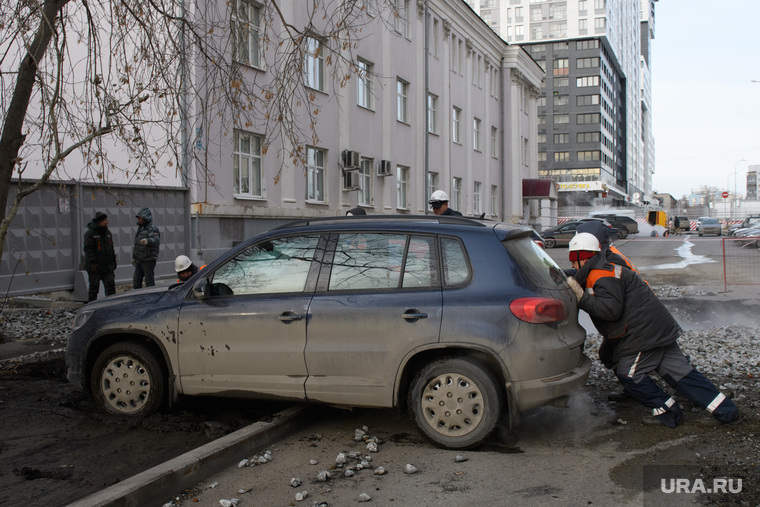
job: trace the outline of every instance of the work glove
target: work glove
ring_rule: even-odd
[[[139,240],[139,244],[144,246],[148,244],[148,240],[147,238],[143,238]]]
[[[132,266],[135,266],[136,264],[136,263],[135,259],[132,259],[131,262]]]
[[[578,283],[573,277],[569,277],[567,280],[568,285],[572,290],[576,297],[577,301],[580,301],[583,296],[584,292],[582,288]]]

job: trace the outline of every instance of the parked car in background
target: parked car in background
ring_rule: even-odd
[[[748,216],[740,224],[730,227],[727,233],[728,236],[734,236],[738,230],[750,228],[757,228],[760,224],[760,216]]]
[[[714,234],[718,236],[722,236],[722,227],[720,222],[717,218],[709,217],[699,217],[697,223],[697,232],[700,237],[706,234]]]
[[[586,332],[578,322],[577,302],[560,267],[531,238],[531,228],[495,222],[447,216],[376,216],[301,220],[272,230],[240,244],[182,284],[137,290],[90,303],[78,311],[65,349],[69,382],[90,392],[103,412],[139,419],[164,407],[180,395],[226,396],[291,400],[343,406],[394,407],[407,410],[422,433],[438,446],[463,450],[482,444],[503,420],[516,425],[521,412],[565,399],[587,381],[592,361],[583,353]]]
[[[580,220],[597,219],[603,219],[612,227],[618,230],[618,237],[621,239],[625,239],[630,234],[637,234],[639,231],[638,221],[627,216],[616,215],[612,214],[596,214]]]
[[[534,230],[531,233],[531,237],[535,243],[541,247],[541,248],[545,248],[545,243],[543,238],[539,233]]]
[[[565,222],[541,232],[541,235],[544,239],[545,248],[553,248],[557,246],[567,246],[576,233],[577,226],[584,221],[600,221],[609,228],[609,234],[611,238],[618,238],[618,230],[614,228],[605,219],[588,218],[578,220]]]
[[[673,224],[674,224],[674,228],[683,231],[690,231],[690,222],[687,216],[675,216]]]

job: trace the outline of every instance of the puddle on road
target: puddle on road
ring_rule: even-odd
[[[688,238],[684,240],[683,244],[676,249],[678,256],[682,258],[681,262],[649,266],[639,266],[640,270],[673,269],[678,269],[688,267],[689,265],[698,264],[713,263],[718,261],[701,255],[697,255],[692,252],[694,245]]]

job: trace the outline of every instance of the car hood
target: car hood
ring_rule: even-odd
[[[96,310],[116,306],[121,306],[144,305],[158,302],[168,291],[168,286],[162,286],[160,287],[152,287],[130,291],[122,294],[110,296],[87,304],[81,309],[92,310]]]

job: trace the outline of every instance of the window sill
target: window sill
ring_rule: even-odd
[[[326,206],[330,204],[326,201],[321,201],[306,199],[305,202],[306,204],[315,205],[321,205]]]
[[[233,198],[239,200],[258,201],[264,202],[268,199],[264,196],[257,196],[246,194],[233,194]]]

